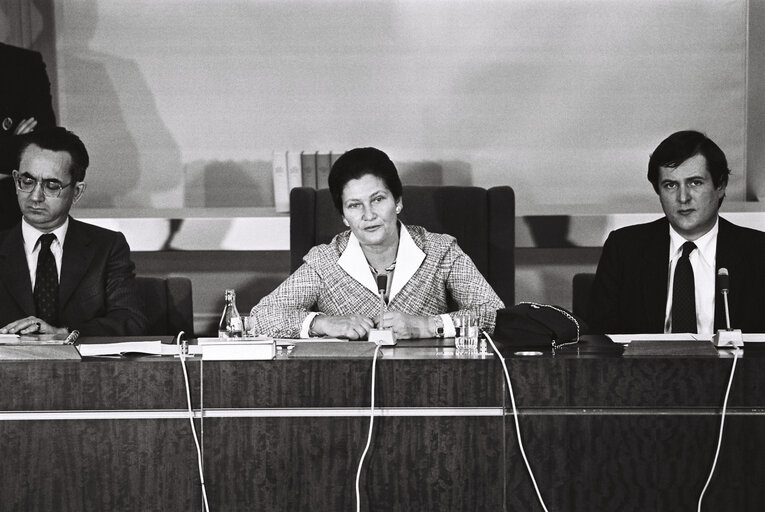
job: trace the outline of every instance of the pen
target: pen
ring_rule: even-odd
[[[78,330],[72,330],[68,335],[65,340],[65,344],[74,344],[77,340],[80,334]]]

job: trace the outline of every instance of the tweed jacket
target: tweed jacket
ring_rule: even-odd
[[[351,234],[349,230],[335,236],[330,243],[313,247],[304,258],[304,263],[275,290],[260,301],[251,311],[256,333],[283,338],[299,338],[302,321],[313,311],[334,316],[357,314],[373,318],[380,313],[380,300],[371,272],[353,277],[338,263],[348,247]],[[388,309],[420,316],[430,316],[448,313],[454,317],[461,311],[469,311],[479,319],[482,328],[493,331],[497,309],[505,306],[468,256],[459,247],[455,238],[449,235],[430,233],[420,226],[401,226],[402,236],[410,236],[415,245],[425,254],[422,261],[403,261],[399,256],[393,279]]]
[[[59,325],[78,330],[82,336],[121,336],[146,334],[147,321],[143,309],[143,302],[139,294],[135,280],[134,265],[130,258],[130,249],[122,233],[109,230],[75,220],[70,217],[68,230],[64,241],[59,290]],[[20,222],[12,228],[0,234],[0,326],[25,317],[35,315],[35,308]]]

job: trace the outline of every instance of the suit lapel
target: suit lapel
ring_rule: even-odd
[[[376,295],[378,294],[377,286],[375,281],[357,238],[351,233],[346,247],[338,260],[338,265],[355,280],[371,291]]]
[[[32,289],[21,230],[21,224],[19,223],[9,231],[0,250],[0,278],[7,288],[11,296],[19,305],[22,310],[29,315],[35,315],[35,307]]]
[[[726,220],[720,217],[717,239],[715,274],[722,268],[728,269],[729,275],[738,276],[740,272],[744,272],[740,264],[742,256],[735,235],[733,225]],[[715,330],[726,328],[725,310],[723,300],[720,294],[721,293],[716,282],[715,287],[715,301],[714,326]],[[731,311],[739,311],[735,304],[729,304]],[[729,300],[734,301],[735,295],[731,293]]]
[[[651,330],[647,332],[663,332],[665,319],[668,281],[669,253],[669,247],[670,243],[668,221],[664,218],[652,225],[652,230],[645,239],[642,265],[644,266],[640,274],[643,280],[643,301],[646,311],[645,326]]]
[[[390,292],[389,302],[391,302],[410,280],[420,267],[426,256],[424,252],[417,246],[406,227],[402,223],[400,233],[400,239],[397,257],[396,269],[393,275],[393,280]]]
[[[67,303],[87,272],[95,251],[90,236],[82,229],[82,223],[70,218],[70,223],[68,228],[64,245],[60,283],[59,289],[60,311]]]

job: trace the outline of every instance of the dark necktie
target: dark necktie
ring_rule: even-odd
[[[697,247],[693,242],[686,242],[682,247],[682,254],[677,263],[675,270],[673,286],[672,309],[672,332],[681,333],[697,333],[695,294],[695,288],[693,270],[689,258],[690,253]]]
[[[54,234],[50,233],[39,236],[40,247],[40,251],[38,256],[34,294],[37,317],[54,326],[58,325],[58,292],[59,286],[56,262],[50,248],[53,241],[56,238]]]

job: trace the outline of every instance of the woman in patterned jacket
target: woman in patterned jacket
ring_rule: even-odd
[[[365,340],[371,328],[392,328],[397,339],[430,338],[438,335],[455,336],[454,317],[468,312],[478,319],[480,328],[493,331],[496,310],[505,306],[471,260],[450,235],[431,233],[418,226],[404,226],[397,218],[403,207],[402,186],[395,166],[385,153],[375,148],[356,148],[342,155],[333,166],[328,179],[330,191],[335,206],[349,229],[335,236],[330,243],[313,247],[305,257],[302,265],[270,294],[263,298],[252,310],[254,332],[275,337],[296,338],[323,336]],[[385,305],[382,310],[378,284],[383,288]]]

